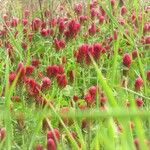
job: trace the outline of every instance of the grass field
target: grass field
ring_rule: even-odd
[[[26,1],[12,0],[3,5],[1,3],[0,15],[0,149],[5,150],[150,150],[150,7],[149,2],[145,1],[141,2],[137,0],[130,1],[128,0],[85,0],[81,2],[69,0],[55,1],[51,0],[45,1],[24,0]]]

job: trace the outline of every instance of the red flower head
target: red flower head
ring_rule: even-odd
[[[82,13],[82,4],[80,2],[79,4],[75,4],[74,9],[74,11],[77,13],[75,14],[79,14],[78,15]]]
[[[136,103],[136,104],[139,108],[143,106],[143,100],[139,98],[137,98],[135,99]]]
[[[150,24],[149,23],[145,23],[143,29],[144,33],[148,32],[150,27]]]
[[[48,131],[47,136],[47,140],[50,139],[56,140],[60,140],[60,133],[58,129],[54,129],[50,131]]]
[[[35,80],[31,78],[27,78],[26,80],[25,78],[25,82],[27,86],[28,92],[31,96],[37,96],[39,93],[41,89],[41,87]]]
[[[92,8],[90,11],[91,15],[91,18],[94,18],[98,16],[98,12],[94,9],[96,8]]]
[[[55,143],[53,139],[49,138],[51,139],[48,139],[47,144],[47,150],[56,150],[57,148]]]
[[[145,38],[145,44],[150,44],[150,36],[149,36]]]
[[[93,46],[93,56],[95,60],[98,60],[100,57],[100,55],[102,51],[102,44],[98,43],[95,43]]]
[[[32,22],[32,30],[34,31],[38,31],[42,24],[42,23],[41,19],[37,18],[35,18]]]
[[[67,83],[66,75],[62,74],[63,75],[59,74],[57,76],[57,83],[60,88],[62,88],[66,87]]]
[[[39,66],[40,62],[38,59],[32,59],[32,63],[31,61],[32,66],[37,67]]]
[[[92,24],[89,28],[88,30],[90,35],[92,35],[96,34],[97,30],[96,24],[94,23],[92,23]]]
[[[147,80],[150,81],[150,70],[148,70],[147,73]]]
[[[92,56],[94,56],[94,49],[92,45],[88,46],[88,47],[85,58],[85,62],[88,66],[91,62],[90,54]]]
[[[51,86],[51,81],[48,77],[44,77],[42,80],[41,90],[42,88],[42,90],[47,89]]]
[[[11,27],[17,27],[18,23],[18,19],[17,18],[13,18],[11,22]]]
[[[125,6],[122,6],[121,9],[121,15],[123,15],[127,13],[127,10]]]
[[[55,38],[54,40],[54,44],[56,51],[59,51],[61,49],[65,48],[65,46],[66,44],[64,40],[59,40]]]
[[[138,91],[140,90],[143,84],[143,81],[141,77],[138,77],[135,81],[134,87],[135,85],[135,90]]]
[[[27,65],[29,66],[26,66],[26,75],[31,75],[33,73],[34,69],[35,68],[31,65]]]
[[[88,105],[91,105],[94,101],[94,100],[91,95],[92,94],[88,93],[84,96],[84,99]]]
[[[51,66],[49,66],[46,68],[47,72],[47,76],[52,77],[58,76],[57,75],[59,72],[59,66],[55,65]]]
[[[96,97],[97,91],[97,87],[95,86],[93,86],[89,88],[89,91],[88,89],[90,96],[91,94],[92,99],[95,99]]]
[[[79,97],[76,95],[73,96],[73,101],[76,102],[79,100]]]
[[[137,50],[133,50],[132,53],[132,57],[133,59],[137,58],[138,55],[138,51]]]
[[[47,37],[48,35],[47,29],[42,29],[41,32],[41,36],[43,37]]]
[[[78,63],[82,63],[87,56],[88,54],[88,49],[89,45],[87,44],[82,44],[78,49],[78,50],[75,54],[75,56],[77,60]]]
[[[59,27],[59,32],[62,33],[63,33],[66,27],[65,22],[64,24],[64,20],[62,20],[61,22],[60,20]]]
[[[80,23],[86,22],[84,21],[87,21],[88,17],[86,16],[81,16],[79,17]]]
[[[131,56],[127,53],[125,55],[124,53],[123,60],[123,64],[127,67],[129,68],[131,64],[132,60]]]
[[[105,17],[101,15],[99,18],[99,23],[102,24],[104,23],[105,19]]]
[[[28,23],[28,19],[24,18],[23,20],[22,18],[22,22],[23,26],[26,26]]]
[[[26,50],[27,50],[27,46],[28,48],[27,43],[23,42],[22,41],[22,45],[21,43],[23,49]]]
[[[65,33],[66,37],[68,38],[72,38],[76,37],[76,36],[80,29],[80,23],[75,20],[71,20],[68,24],[68,29]]]
[[[9,83],[12,84],[12,83],[15,79],[17,75],[16,74],[15,72],[11,72],[9,75]]]
[[[54,18],[49,22],[50,27],[55,27],[57,24],[57,20],[58,19]]]

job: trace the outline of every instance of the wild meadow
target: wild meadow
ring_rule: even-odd
[[[62,0],[48,0],[45,5],[41,0],[34,1],[35,7],[31,5],[27,7],[17,0],[8,2],[5,7],[5,11],[0,10],[0,149],[3,150],[150,150],[150,3],[138,0],[86,0],[82,1]],[[31,1],[26,0],[26,4]]]

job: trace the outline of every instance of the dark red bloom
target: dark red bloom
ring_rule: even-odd
[[[32,63],[31,61],[32,66],[37,67],[39,66],[40,62],[38,59],[32,59]]]
[[[96,24],[94,23],[92,23],[88,30],[89,31],[89,35],[93,35],[96,34],[97,30]]]
[[[75,55],[76,59],[78,63],[82,63],[83,62],[88,50],[88,44],[82,44],[78,49],[78,50]]]
[[[61,21],[59,24],[59,32],[62,33],[63,33],[66,27],[65,23],[63,22],[65,21]]]
[[[97,17],[98,13],[95,8],[91,8],[90,12],[91,14],[91,18],[93,18]]]
[[[50,27],[55,27],[57,24],[57,20],[58,19],[54,18],[49,22]]]
[[[81,16],[79,17],[80,23],[86,22],[85,21],[89,18],[87,16]]]
[[[79,97],[76,95],[73,96],[73,101],[76,102],[79,100]]]
[[[13,18],[11,21],[11,25],[12,27],[16,27],[18,24],[18,19],[17,18]]]
[[[145,44],[150,44],[150,36],[147,36],[145,39]]]
[[[37,18],[35,18],[32,22],[32,30],[34,31],[38,31],[40,28],[42,24],[42,23],[41,19]]]
[[[82,13],[82,4],[80,2],[79,4],[75,4],[74,9],[74,10],[78,15]]]
[[[79,22],[75,20],[71,20],[68,24],[68,29],[69,30],[65,31],[66,38],[72,38],[76,37],[76,36],[80,29],[80,23]]]
[[[57,77],[57,83],[60,88],[62,88],[66,87],[67,83],[66,75],[62,74],[58,74]]]
[[[23,41],[21,45],[24,50],[27,50],[28,45],[26,45],[28,44],[24,42]]]
[[[65,48],[65,46],[66,44],[64,40],[59,40],[55,38],[54,40],[54,44],[56,51],[59,51],[61,49]]]
[[[59,66],[55,65],[51,66],[48,66],[46,69],[47,72],[47,76],[52,77],[58,76],[57,75],[59,72]]]
[[[42,88],[42,90],[47,89],[51,86],[51,81],[48,77],[44,77],[42,80],[41,90]]]
[[[95,43],[93,46],[93,56],[95,60],[97,60],[101,57],[100,56],[102,49],[102,44],[98,43]]]
[[[135,90],[138,91],[140,90],[143,84],[143,79],[140,77],[138,77],[135,81],[134,87],[135,85]]]
[[[31,75],[33,73],[34,69],[35,68],[31,65],[27,65],[29,66],[26,66],[26,75]]]
[[[104,23],[105,19],[105,17],[101,15],[99,18],[99,23],[102,24]]]
[[[92,97],[90,93],[87,93],[84,97],[84,99],[88,105],[90,105],[95,101]]]
[[[16,74],[15,72],[11,72],[9,75],[9,82],[10,84],[15,80],[17,75]]]
[[[125,6],[122,6],[121,9],[121,15],[123,15],[127,13],[127,10]]]
[[[24,18],[23,20],[22,18],[22,22],[23,26],[26,26],[28,23],[28,19]]]
[[[94,49],[92,45],[91,45],[89,46],[88,46],[85,56],[85,62],[88,66],[91,62],[91,60],[90,56],[93,56],[94,57],[96,53],[96,50],[94,54]],[[95,58],[96,60],[96,57]]]
[[[49,138],[51,139],[48,139],[47,144],[47,150],[56,150],[57,148],[55,143],[53,139]]]
[[[47,140],[50,139],[56,140],[60,140],[61,136],[60,137],[60,133],[58,129],[54,129],[50,131],[48,131],[47,136]]]
[[[125,55],[124,53],[123,60],[123,64],[127,67],[129,68],[131,64],[132,60],[131,56],[129,55],[131,54],[126,53]]]
[[[137,50],[133,50],[132,53],[132,57],[133,59],[137,58],[138,55],[138,51]]]
[[[28,93],[32,96],[37,96],[39,93],[41,89],[41,86],[32,78],[26,78],[25,81],[27,87]]]
[[[137,98],[135,99],[136,103],[136,104],[139,108],[142,107],[144,102],[143,101],[141,98]]]
[[[149,27],[150,29],[150,24],[149,23],[145,23],[143,29],[144,33],[148,32],[150,30]]]
[[[92,99],[95,99],[96,97],[97,91],[97,87],[95,86],[91,86],[93,87],[90,87],[88,91],[89,91],[89,92],[92,97]]]
[[[41,36],[43,37],[47,37],[48,35],[47,29],[42,29],[41,32]]]

